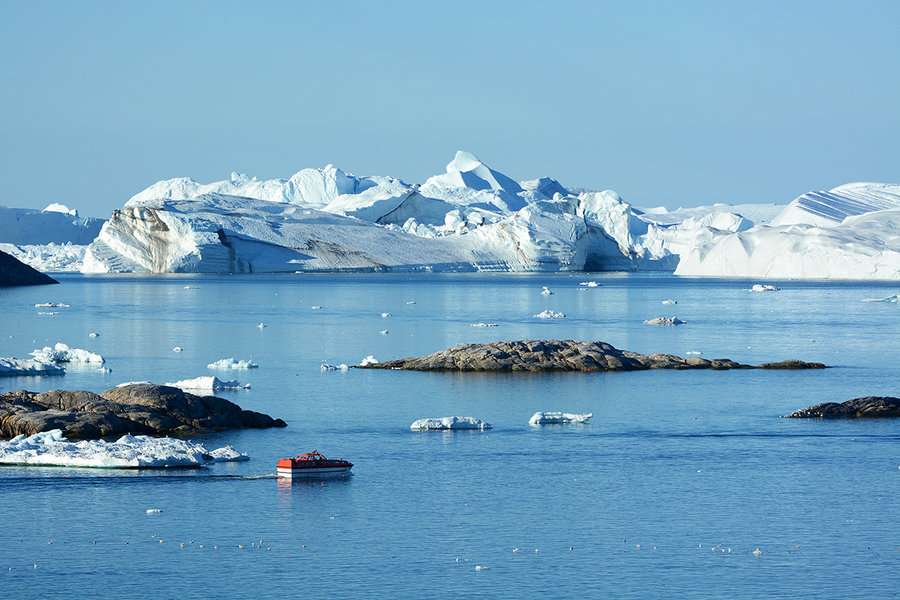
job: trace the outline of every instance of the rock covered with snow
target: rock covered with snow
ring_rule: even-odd
[[[425,418],[414,421],[411,425],[409,429],[418,431],[431,430],[474,429],[483,430],[492,429],[492,425],[480,419],[470,417],[450,416],[452,417],[430,418]]]
[[[591,419],[593,415],[592,413],[576,413],[554,412],[536,412],[529,420],[529,425],[554,424],[585,423]]]
[[[728,359],[706,359],[695,356],[684,358],[668,354],[645,355],[633,352],[620,350],[607,343],[575,340],[521,340],[459,345],[427,356],[394,360],[358,367],[397,370],[478,372],[489,371],[539,372],[544,371],[628,371],[654,369],[711,369],[715,370],[734,369],[816,369],[825,368],[824,364],[799,361],[793,359],[776,363],[765,363],[755,367],[734,362]]]
[[[58,429],[68,438],[93,439],[126,433],[160,435],[235,428],[284,427],[285,422],[261,413],[245,410],[227,400],[213,396],[196,396],[174,387],[139,383],[123,385],[107,390],[99,395],[86,391],[72,391],[56,390],[40,393],[19,390],[8,392],[0,396],[0,437],[7,438]]]
[[[115,441],[87,440],[72,442],[64,439],[62,430],[55,429],[27,436],[19,435],[8,441],[0,441],[0,464],[8,464],[73,467],[127,468],[199,467],[212,462],[248,460],[248,456],[235,450],[230,446],[209,451],[202,445],[179,439],[124,435]]]

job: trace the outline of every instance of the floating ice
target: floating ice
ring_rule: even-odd
[[[92,333],[89,333],[89,337],[96,338],[94,337],[99,337],[99,333],[94,332],[90,332]]]
[[[756,292],[760,292],[779,291],[780,288],[773,285],[763,284],[755,284],[747,291]]]
[[[392,316],[391,313],[387,312],[380,313],[382,318],[387,318]]]
[[[182,352],[183,350],[181,347],[177,346],[175,347],[173,347],[172,350],[174,352]]]
[[[387,335],[389,334],[389,330],[385,329],[386,330],[381,330],[380,333],[382,335]]]
[[[212,392],[230,390],[251,389],[249,384],[244,385],[235,380],[223,381],[214,376],[201,376],[192,379],[166,383],[165,385],[173,387],[179,388],[185,391],[205,391]]]
[[[349,370],[348,365],[341,363],[343,364],[338,365],[322,364],[321,367],[321,372],[341,371],[345,372]]]
[[[667,300],[663,300],[662,303],[664,305],[673,305],[677,304],[677,301],[676,300],[668,299]]]
[[[250,360],[237,360],[232,357],[229,358],[221,359],[213,363],[208,364],[207,367],[210,369],[238,370],[258,368],[258,365]]]
[[[537,412],[530,418],[529,422],[531,425],[550,424],[583,423],[587,422],[592,417],[592,413],[585,413],[581,414],[577,413],[553,412]]]
[[[39,314],[37,315],[58,315],[61,313],[57,312],[50,312],[42,311],[37,313]]]
[[[411,424],[410,430],[439,430],[462,429],[478,429],[483,430],[492,428],[492,425],[482,420],[472,417],[468,417],[450,416],[452,417],[432,418],[426,418],[417,420]]]
[[[0,358],[0,376],[36,375],[34,376],[47,375],[63,375],[66,370],[53,363],[35,359]]]
[[[61,430],[55,430],[38,433],[28,437],[20,435],[8,441],[0,441],[0,464],[15,464],[74,467],[128,468],[196,467],[217,461],[232,461],[247,460],[249,456],[238,452],[229,446],[208,452],[202,445],[183,440],[165,437],[159,438],[126,435],[113,442],[94,440],[70,442],[63,438]]]
[[[685,324],[686,322],[678,318],[673,316],[674,317],[659,317],[644,321],[643,323],[648,325],[671,326]]]
[[[92,364],[101,364],[106,361],[101,355],[81,349],[71,348],[67,345],[63,343],[56,343],[53,348],[47,347],[39,350],[35,350],[29,354],[40,360],[47,362],[62,362]]]
[[[565,318],[565,314],[561,312],[555,312],[549,309],[537,314],[533,315],[534,318],[548,319],[552,319]]]
[[[405,304],[409,305],[414,305],[417,303],[414,301],[410,301]]]
[[[544,286],[541,293],[543,295],[553,295],[554,293],[548,287]]]
[[[322,308],[321,306],[317,305],[313,306],[311,306],[311,309],[314,310],[318,310]]]
[[[146,514],[155,514],[160,513],[163,511],[161,509],[153,508],[146,510]]]
[[[69,304],[48,302],[49,303],[42,303],[34,304],[35,308],[67,308],[71,306]]]
[[[360,366],[365,366],[371,364],[376,364],[380,361],[376,360],[373,355],[370,355],[366,357],[361,361]]]
[[[469,326],[474,327],[480,327],[484,328],[489,327],[496,327],[499,325],[495,323],[488,323],[480,322],[478,323],[474,323]]]
[[[892,303],[896,303],[900,302],[900,296],[895,295],[880,299],[874,298],[866,298],[861,301],[865,302],[877,302]]]
[[[184,289],[199,289],[199,286],[195,286],[188,285],[184,286]]]
[[[580,284],[578,285],[588,287],[592,288],[599,287],[602,285],[598,282],[594,281],[586,281],[578,283]]]

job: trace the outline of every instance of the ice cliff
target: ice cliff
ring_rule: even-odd
[[[35,269],[42,271],[79,271],[86,247],[99,235],[104,220],[90,217],[79,217],[77,211],[61,204],[53,203],[42,211],[27,209],[0,207],[0,249]]]

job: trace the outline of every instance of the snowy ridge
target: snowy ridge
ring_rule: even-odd
[[[770,223],[774,226],[797,224],[803,224],[828,227],[841,222],[848,217],[883,210],[900,209],[900,185],[876,183],[853,183],[843,185],[828,191],[809,192],[795,199]]]

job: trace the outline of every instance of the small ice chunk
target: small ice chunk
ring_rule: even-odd
[[[348,365],[344,364],[336,365],[324,364],[324,362],[321,366],[321,371],[324,372],[338,371],[347,372],[349,369]]]
[[[595,281],[587,281],[583,282],[580,282],[579,285],[591,288],[599,287],[602,285],[601,284]]]
[[[650,325],[669,326],[673,326],[687,323],[679,318],[672,316],[674,317],[659,317],[647,320],[642,323]]]
[[[544,286],[543,286],[541,294],[544,295],[553,295],[554,293],[548,287]]]
[[[146,514],[157,514],[162,512],[162,510],[157,508],[151,508],[146,510]]]
[[[90,332],[89,335],[89,337],[96,338],[94,337],[99,337],[99,333],[94,332]]]
[[[371,364],[376,364],[380,362],[376,359],[375,359],[373,355],[370,355],[366,357],[361,361],[360,366],[365,366]]]
[[[414,305],[417,303],[414,301],[409,301],[405,304],[410,305]]]
[[[213,363],[207,365],[208,369],[240,370],[258,368],[258,365],[250,360],[237,360],[232,357],[229,358],[221,359]]]
[[[48,362],[92,363],[101,364],[106,361],[101,355],[77,348],[72,348],[63,343],[56,343],[53,348],[47,347],[29,353],[36,358]]]
[[[476,571],[481,571],[490,570],[490,567],[481,565],[476,565],[475,568]]]
[[[474,323],[469,326],[474,327],[479,327],[483,328],[488,327],[496,327],[499,325],[495,323],[490,323],[480,322],[478,323]]]
[[[387,312],[380,313],[382,318],[388,318],[392,316],[391,313]]]
[[[865,298],[861,301],[866,302],[875,302],[892,303],[896,303],[900,302],[900,296],[896,295],[894,295],[881,299],[877,298]]]
[[[409,428],[412,430],[439,430],[462,429],[480,429],[478,430],[492,429],[492,425],[482,420],[472,417],[468,417],[450,416],[452,417],[432,418],[425,418],[414,421]]]
[[[677,304],[677,300],[667,299],[665,300],[663,300],[662,303],[664,305],[673,305]]]
[[[779,291],[780,288],[773,285],[761,284],[755,284],[747,291],[756,292],[760,292]]]
[[[700,355],[703,353],[700,351],[688,351],[684,353],[687,355]]]
[[[174,352],[182,352],[183,350],[181,347],[177,346],[175,347],[173,347],[172,350]]]
[[[178,388],[187,391],[202,391],[213,392],[231,390],[250,389],[250,384],[242,384],[238,381],[234,380],[223,381],[214,376],[200,376],[193,379],[186,380],[182,380],[175,382],[167,382],[165,385]]]
[[[316,306],[311,306],[311,309],[314,310],[318,310],[322,308],[320,305],[314,305]]]
[[[534,318],[548,319],[552,319],[565,318],[565,314],[561,312],[555,312],[549,309],[537,314],[533,315]]]
[[[48,302],[46,303],[42,303],[34,304],[35,308],[67,308],[71,306],[69,304],[61,303]]]
[[[266,327],[267,326],[263,323],[261,322],[256,326],[261,329]]]
[[[111,368],[107,367],[101,367],[96,370],[97,374],[98,373],[106,374],[111,373]]]
[[[199,289],[199,286],[195,286],[188,285],[184,286],[184,289]]]
[[[580,423],[584,423],[591,419],[593,413],[576,413],[554,412],[535,412],[528,422],[532,425],[551,424]]]
[[[381,330],[380,333],[382,335],[387,335],[389,334],[389,330],[385,329],[386,330]]]

